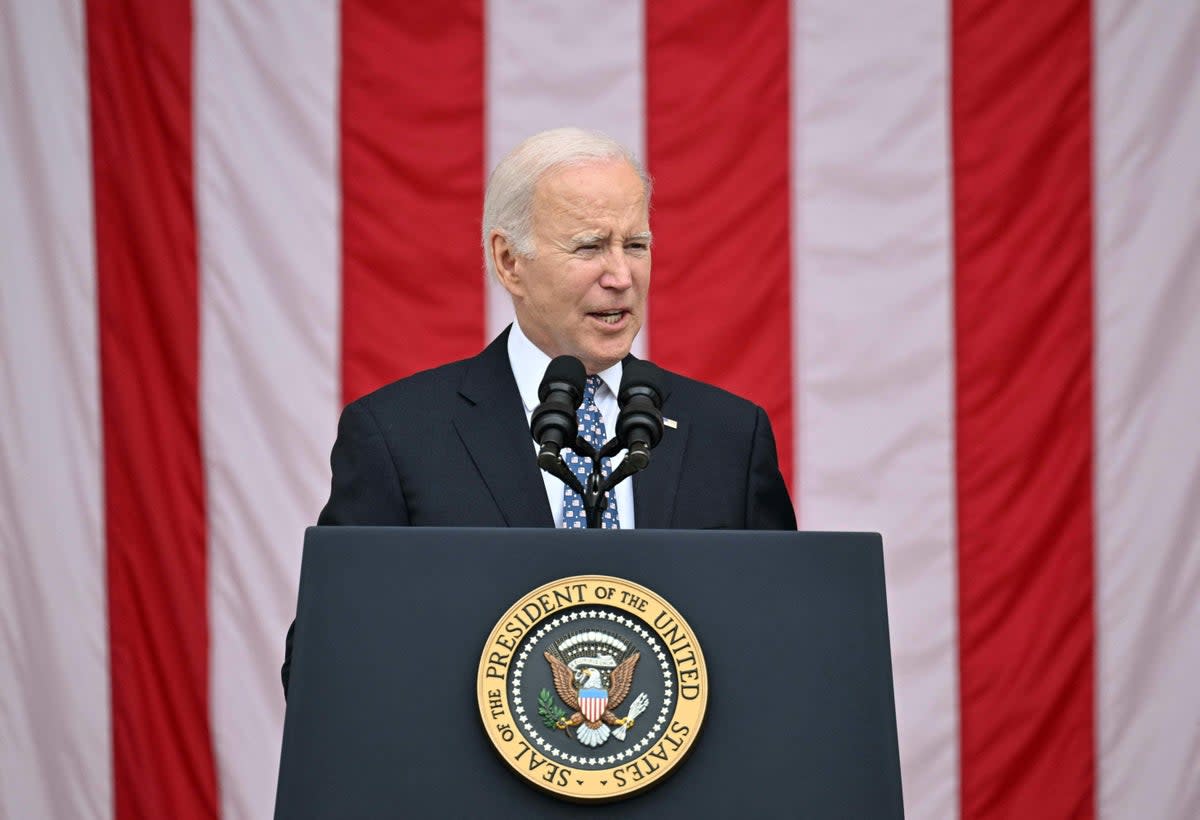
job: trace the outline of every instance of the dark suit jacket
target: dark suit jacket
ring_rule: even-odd
[[[388,385],[345,407],[331,456],[332,482],[330,498],[319,517],[318,525],[382,525],[512,527],[552,527],[553,521],[523,406],[507,355],[507,329],[478,356],[426,371]],[[633,477],[637,528],[796,529],[794,511],[779,469],[775,444],[768,418],[761,408],[718,388],[665,371],[662,414],[679,425],[666,429],[647,470]],[[286,694],[293,633],[289,631],[282,675]]]

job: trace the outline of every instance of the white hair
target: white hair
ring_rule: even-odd
[[[624,160],[635,170],[643,184],[648,209],[652,187],[650,178],[637,158],[621,144],[603,133],[572,127],[565,127],[541,132],[526,139],[501,160],[490,175],[486,188],[482,222],[482,238],[485,266],[489,275],[496,276],[490,241],[491,233],[495,231],[508,238],[516,252],[525,257],[533,257],[532,217],[534,193],[538,181],[546,174],[561,167],[608,160]]]

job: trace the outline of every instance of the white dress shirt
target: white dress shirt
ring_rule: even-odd
[[[507,347],[511,366],[524,406],[527,423],[531,421],[532,413],[539,403],[538,389],[551,359],[528,339],[521,329],[518,322],[514,321],[509,334]],[[619,362],[612,367],[598,374],[602,383],[595,395],[595,402],[601,414],[607,441],[615,431],[614,425],[619,411],[617,396],[622,375],[622,364]],[[621,529],[633,529],[635,525],[633,494],[633,476],[623,481],[614,488],[620,525]],[[561,480],[542,470],[547,497],[556,527],[562,527],[564,485]],[[622,450],[610,460],[614,471],[624,458],[626,451]],[[539,449],[531,434],[530,440],[535,454]]]

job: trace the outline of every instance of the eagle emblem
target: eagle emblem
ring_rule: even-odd
[[[548,692],[543,692],[540,711],[547,726],[569,732],[573,727],[577,738],[584,746],[597,747],[607,741],[611,735],[623,741],[635,718],[647,708],[649,700],[645,693],[638,694],[624,718],[618,717],[615,710],[622,704],[631,690],[635,668],[641,655],[612,635],[597,631],[587,631],[570,636],[543,654],[550,666],[555,688],[560,699],[573,713],[569,715],[553,705]]]

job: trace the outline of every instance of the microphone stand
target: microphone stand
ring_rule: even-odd
[[[584,484],[580,483],[576,475],[568,468],[560,455],[551,464],[550,459],[539,459],[539,466],[559,478],[583,499],[587,528],[600,528],[600,520],[608,505],[607,494],[613,487],[647,466],[648,459],[631,459],[628,455],[606,480],[602,474],[602,459],[611,457],[622,449],[622,444],[618,438],[611,439],[598,451],[580,435],[576,440],[572,449],[581,456],[592,459],[592,469]]]

